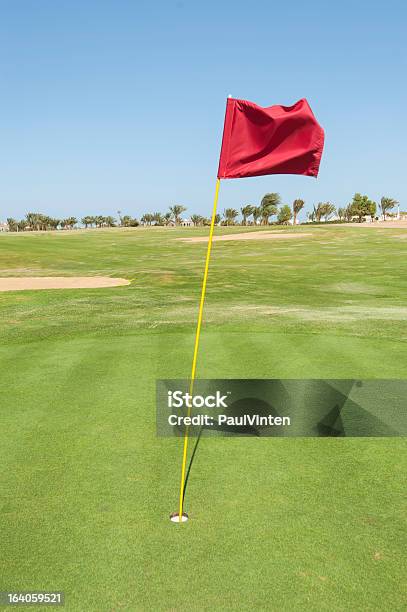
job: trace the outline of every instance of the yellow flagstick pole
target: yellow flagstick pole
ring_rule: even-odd
[[[195,339],[191,373],[190,386],[190,393],[192,396],[195,378],[200,336],[207,282],[209,266],[215,222],[219,192],[220,180],[218,177],[216,184],[209,236],[201,293]],[[181,474],[179,502],[179,522],[182,522],[183,506],[185,482],[185,477],[187,458],[189,435],[189,427],[187,424],[185,431],[183,445],[183,450]],[[191,409],[189,406],[188,411],[190,417]]]

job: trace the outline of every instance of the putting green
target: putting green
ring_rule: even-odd
[[[191,520],[181,526],[170,523],[167,516],[177,508],[181,449],[180,439],[158,439],[155,435],[155,379],[189,376],[205,246],[177,241],[173,237],[204,235],[207,230],[133,230],[0,236],[0,275],[5,276],[57,276],[100,275],[137,278],[137,283],[117,288],[5,293],[0,295],[3,318],[0,351],[1,381],[0,452],[3,492],[0,516],[2,531],[1,576],[5,589],[65,590],[67,610],[276,609],[349,610],[404,609],[403,591],[405,442],[401,439],[203,439],[195,461],[185,507]],[[406,376],[406,244],[403,229],[380,231],[337,227],[305,229],[316,235],[305,240],[221,242],[214,244],[198,369],[198,377],[337,377],[386,378]],[[231,234],[242,229],[220,230]]]

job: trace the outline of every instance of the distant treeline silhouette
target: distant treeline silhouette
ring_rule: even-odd
[[[281,196],[277,193],[266,193],[262,199],[259,205],[246,204],[238,210],[233,208],[225,208],[223,215],[217,214],[214,221],[218,225],[231,226],[239,224],[244,225],[296,224],[298,215],[305,205],[305,201],[301,199],[295,199],[291,206],[281,203]],[[86,228],[126,227],[149,226],[180,226],[183,222],[181,215],[188,209],[181,205],[172,205],[166,213],[157,212],[144,214],[139,220],[128,215],[122,215],[121,211],[117,211],[118,218],[100,215],[95,216],[89,215],[82,217],[79,223]],[[334,220],[338,222],[363,221],[367,218],[376,219],[378,205],[366,195],[356,193],[350,203],[345,207],[336,207],[330,202],[319,202],[307,216],[308,222],[328,222]],[[23,220],[8,218],[7,222],[9,231],[27,231],[72,230],[78,225],[78,219],[72,216],[64,219],[55,218],[39,213],[28,212]],[[383,196],[380,202],[379,207],[384,220],[398,203],[395,199]],[[212,219],[194,213],[190,218],[190,222],[195,226],[209,226]]]

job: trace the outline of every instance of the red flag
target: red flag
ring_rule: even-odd
[[[324,143],[324,131],[316,120],[306,99],[302,99],[290,107],[277,105],[265,108],[248,101],[228,98],[227,102],[223,135],[218,174],[219,179],[248,177],[272,174],[297,174],[317,177]]]

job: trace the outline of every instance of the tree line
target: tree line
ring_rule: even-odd
[[[352,202],[345,207],[340,207],[336,210],[335,206],[328,202],[324,203],[320,203],[316,206],[314,206],[312,211],[308,215],[308,220],[312,222],[319,222],[323,219],[327,222],[335,213],[339,220],[350,222],[356,218],[359,222],[363,221],[365,217],[370,217],[373,221],[377,216],[378,207],[384,219],[389,215],[389,211],[393,209],[398,203],[395,199],[383,196],[380,201],[379,206],[366,195],[356,193],[353,198]]]
[[[305,205],[305,201],[301,199],[295,199],[291,206],[282,203],[280,193],[266,193],[258,206],[250,204],[245,205],[238,210],[233,208],[225,208],[223,215],[217,214],[214,221],[218,225],[230,226],[238,224],[245,225],[270,225],[270,223],[285,224],[292,222],[296,225],[298,215]],[[334,218],[342,222],[349,222],[357,219],[360,223],[367,217],[375,218],[379,207],[384,220],[398,203],[394,198],[382,196],[379,206],[366,195],[356,193],[350,203],[345,207],[336,208],[331,202],[319,202],[307,216],[308,222],[326,222]],[[166,226],[171,224],[180,225],[182,221],[181,215],[188,209],[181,205],[172,205],[166,213],[157,212],[144,214],[139,220],[128,215],[123,215],[117,210],[118,220],[112,216],[86,216],[81,219],[81,223],[85,228],[122,227],[136,227],[141,224],[149,226],[155,225]],[[72,229],[78,224],[78,219],[74,216],[63,219],[58,219],[39,213],[30,212],[20,221],[10,218],[6,219],[10,231]],[[194,213],[190,218],[194,226],[209,226],[212,219]]]

